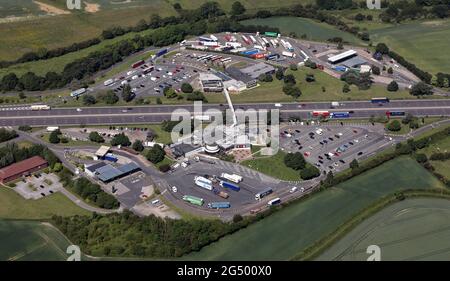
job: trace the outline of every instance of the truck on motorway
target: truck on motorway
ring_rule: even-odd
[[[331,102],[331,108],[339,107],[340,105],[340,103],[336,101],[335,102]]]
[[[48,105],[31,105],[30,109],[34,111],[41,110],[49,110],[52,108]]]
[[[330,118],[349,118],[350,116],[349,112],[334,112],[330,113]]]
[[[186,201],[194,205],[201,206],[204,204],[204,200],[201,198],[189,195],[184,195],[182,199],[185,201]]]
[[[406,114],[405,111],[386,111],[386,115],[389,117],[390,116],[404,116]]]
[[[212,182],[212,181],[203,177],[199,176],[196,176],[194,179],[194,183],[198,186],[211,191],[212,189],[213,191]]]
[[[269,206],[273,206],[281,203],[281,199],[280,198],[276,198],[271,200],[267,203]]]
[[[284,51],[283,50],[282,55],[287,57],[294,58],[296,57],[296,54],[292,52]]]
[[[213,209],[219,209],[230,208],[231,206],[230,202],[212,202],[207,204],[207,207]]]
[[[386,97],[379,97],[377,98],[373,98],[371,99],[371,103],[389,103],[389,99]]]
[[[255,196],[255,200],[260,200],[264,197],[272,193],[273,192],[272,188],[267,188],[267,189],[263,191],[256,194]]]
[[[220,181],[220,186],[222,186],[224,188],[230,189],[234,191],[240,191],[240,187],[237,185],[233,183],[225,181]]]
[[[243,180],[242,176],[235,174],[221,173],[221,177],[223,178],[231,181],[238,184],[239,183]]]
[[[324,117],[328,117],[330,115],[329,111],[313,111],[312,114],[313,117],[320,117],[320,116]]]

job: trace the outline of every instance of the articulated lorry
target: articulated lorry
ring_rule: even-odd
[[[239,183],[243,180],[242,176],[235,174],[221,173],[221,177],[225,179],[229,180],[235,183]]]
[[[198,186],[211,191],[213,189],[212,186],[212,181],[203,177],[199,176],[196,176],[194,179],[194,183]]]
[[[225,181],[220,181],[220,186],[222,186],[224,188],[230,189],[234,191],[240,191],[240,187],[238,185]]]

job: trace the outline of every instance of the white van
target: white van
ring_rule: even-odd
[[[277,107],[281,107],[283,106],[279,103],[275,103],[274,106]]]
[[[159,203],[160,202],[157,198],[156,200],[154,200],[150,203],[154,204],[154,205]]]
[[[298,187],[295,186],[290,189],[290,193],[293,193],[297,191]]]

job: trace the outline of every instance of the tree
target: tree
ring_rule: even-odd
[[[315,80],[315,78],[314,74],[306,74],[305,80],[307,81],[305,82],[314,82]]]
[[[422,163],[424,163],[428,161],[428,159],[426,155],[426,154],[421,153],[417,153],[416,155],[415,153],[415,158],[417,162]]]
[[[282,68],[278,68],[275,74],[275,76],[278,80],[282,80],[284,77],[284,72]]]
[[[292,85],[296,84],[296,80],[294,76],[295,75],[289,74],[285,76],[284,77],[284,83],[287,84],[292,84]]]
[[[376,47],[376,52],[378,52],[382,54],[387,54],[389,53],[389,49],[386,44],[382,43],[378,43]]]
[[[111,140],[111,145],[114,146],[120,145],[123,146],[129,146],[131,143],[129,139],[124,133],[119,133],[121,134],[116,134]]]
[[[365,15],[364,15],[360,13],[359,13],[355,15],[354,18],[356,21],[362,21],[366,18]]]
[[[132,149],[133,149],[140,152],[144,150],[143,142],[140,140],[135,140],[133,144],[132,145]]]
[[[388,84],[387,89],[388,91],[393,92],[398,91],[399,87],[397,82],[393,80],[394,81],[392,81]]]
[[[445,18],[449,16],[449,6],[447,5],[442,4],[440,5],[436,5],[432,7],[431,12],[436,16],[440,18]],[[449,3],[448,1],[447,3]]]
[[[304,168],[305,168],[306,162],[303,156],[300,152],[295,152],[297,153],[290,153],[286,154],[284,158],[284,162],[286,166],[291,168],[295,170],[300,170]]]
[[[54,130],[56,131],[52,131],[49,136],[49,142],[53,144],[56,144],[60,142],[60,137],[59,139],[60,131],[58,130]]]
[[[389,123],[388,122],[387,129],[390,131],[400,131],[401,129],[401,124],[398,120],[394,120]]]
[[[118,102],[119,101],[119,97],[113,92],[115,91],[109,90],[107,92],[99,93],[97,97],[101,100],[105,102],[107,104],[114,104]]]
[[[237,223],[243,220],[243,217],[239,214],[235,214],[233,217],[233,223]]]
[[[104,139],[98,132],[94,131],[90,133],[89,136],[88,135],[90,141],[99,143],[103,143],[105,141]]]
[[[345,93],[347,93],[351,91],[350,86],[349,84],[345,83],[343,86],[342,92]]]
[[[193,87],[188,83],[183,83],[181,86],[181,91],[184,93],[192,93],[193,91]]]
[[[353,159],[350,163],[350,167],[351,169],[355,169],[359,167],[359,163],[358,163],[357,159]]]
[[[425,83],[423,82],[418,82],[417,84],[413,85],[411,89],[410,90],[410,94],[416,96],[428,95],[432,95],[433,93],[433,88]]]
[[[173,3],[173,8],[178,11],[181,10],[182,10],[181,4],[179,3],[175,3],[174,5]]]
[[[240,15],[244,13],[245,13],[246,9],[245,8],[239,1],[235,1],[232,5],[231,10],[231,14],[234,15]]]
[[[83,99],[83,104],[86,105],[92,105],[96,103],[97,102],[95,97],[91,95],[87,94],[83,96],[82,101]]]
[[[373,74],[376,75],[380,75],[381,73],[380,68],[378,66],[372,65],[371,68]]]
[[[15,73],[9,73],[4,76],[3,77],[1,81],[1,90],[6,91],[10,91],[15,89],[18,84],[19,80],[16,75]]]
[[[134,97],[134,93],[133,93],[129,84],[126,84],[123,89],[121,94],[122,98],[125,102],[127,102],[131,101]]]
[[[151,162],[155,164],[159,163],[160,162],[164,159],[165,155],[165,151],[162,148],[162,147],[157,144],[155,144],[147,153],[146,158]]]
[[[314,166],[310,165],[309,165],[300,171],[300,175],[303,180],[308,180],[319,176],[320,174],[320,170]]]

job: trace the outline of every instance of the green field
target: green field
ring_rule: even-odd
[[[284,165],[284,158],[286,153],[282,151],[278,151],[277,155],[271,156],[257,156],[255,159],[243,161],[241,164],[257,171],[268,175],[272,177],[284,180],[296,181],[301,180],[299,173],[300,172],[288,167]]]
[[[307,200],[292,205],[263,220],[224,238],[204,248],[198,252],[185,256],[184,259],[207,260],[287,260],[300,252],[322,237],[332,232],[340,225],[374,202],[387,195],[397,191],[412,188],[420,189],[437,188],[443,188],[442,184],[412,159],[408,157],[399,157],[335,187],[316,194]]]
[[[381,260],[450,260],[450,232],[450,201],[445,199],[439,199],[419,198],[417,199],[409,199],[387,207],[363,222],[335,244],[318,257],[317,260],[350,260],[363,261],[367,259],[366,249],[370,245],[378,245],[381,250]]]
[[[341,31],[334,27],[330,25],[323,23],[317,22],[313,20],[309,19],[294,17],[269,17],[271,18],[258,19],[254,19],[246,20],[241,22],[242,24],[255,25],[265,25],[273,27],[278,27],[281,33],[288,36],[290,32],[295,32],[298,37],[306,33],[307,39],[317,41],[325,41],[328,39],[335,37],[340,37],[344,39],[344,41],[355,44],[362,44],[361,40],[349,33]]]
[[[91,213],[77,206],[62,194],[56,193],[41,199],[35,200],[26,200],[14,191],[0,185],[0,218],[5,219],[49,219],[51,216],[56,214],[65,216],[80,215],[87,215]]]
[[[450,151],[450,137],[441,140],[434,143],[430,144],[430,146],[420,150],[421,153],[425,153],[429,158],[432,153],[446,152]],[[445,178],[450,179],[450,160],[445,160],[447,161],[430,161],[430,162],[435,169],[436,172],[444,176]]]
[[[428,71],[433,74],[440,72],[450,73],[450,52],[447,51],[450,44],[450,20],[430,20],[401,24],[383,28],[375,29],[369,31],[372,41],[376,43],[381,42],[385,43],[392,49],[403,56],[409,61],[415,64],[420,68]]]

